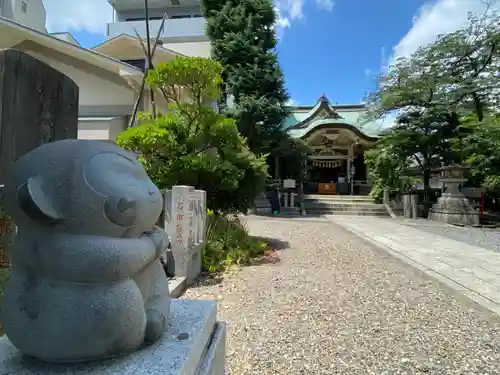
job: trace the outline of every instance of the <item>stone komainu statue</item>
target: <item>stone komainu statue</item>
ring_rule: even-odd
[[[146,343],[159,340],[168,323],[170,301],[167,278],[159,260],[168,245],[166,233],[155,225],[162,209],[163,197],[134,156],[108,141],[78,140],[65,140],[44,145],[26,154],[15,163],[5,189],[7,208],[19,228],[14,241],[12,255],[12,274],[7,284],[1,314],[5,332],[10,340],[23,353],[49,362],[72,362],[111,357],[132,352]]]

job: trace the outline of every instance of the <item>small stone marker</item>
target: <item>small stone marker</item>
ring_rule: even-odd
[[[171,238],[171,262],[167,265],[168,274],[180,277],[185,277],[188,285],[192,284],[200,274],[202,269],[202,256],[201,252],[205,241],[206,203],[206,191],[196,190],[190,186],[174,186],[171,191],[165,192],[165,217],[167,221],[165,226]]]

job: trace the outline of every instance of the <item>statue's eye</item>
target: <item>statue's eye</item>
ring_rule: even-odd
[[[122,197],[118,202],[117,207],[120,212],[124,213],[134,208],[135,208],[135,201],[133,200],[127,199],[126,197]]]

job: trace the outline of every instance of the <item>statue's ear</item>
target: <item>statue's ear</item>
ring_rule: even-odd
[[[21,208],[32,220],[49,225],[54,224],[62,218],[55,209],[49,197],[42,191],[42,179],[38,176],[29,179],[22,185],[18,189],[18,197]]]

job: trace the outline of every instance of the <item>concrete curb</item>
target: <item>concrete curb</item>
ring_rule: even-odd
[[[470,300],[476,303],[494,313],[500,316],[500,305],[488,298],[460,283],[422,264],[392,248],[362,233],[355,229],[336,220],[331,220],[335,223],[356,236],[367,241],[379,249],[384,251],[405,263],[413,267],[426,274],[430,277],[439,282]]]

